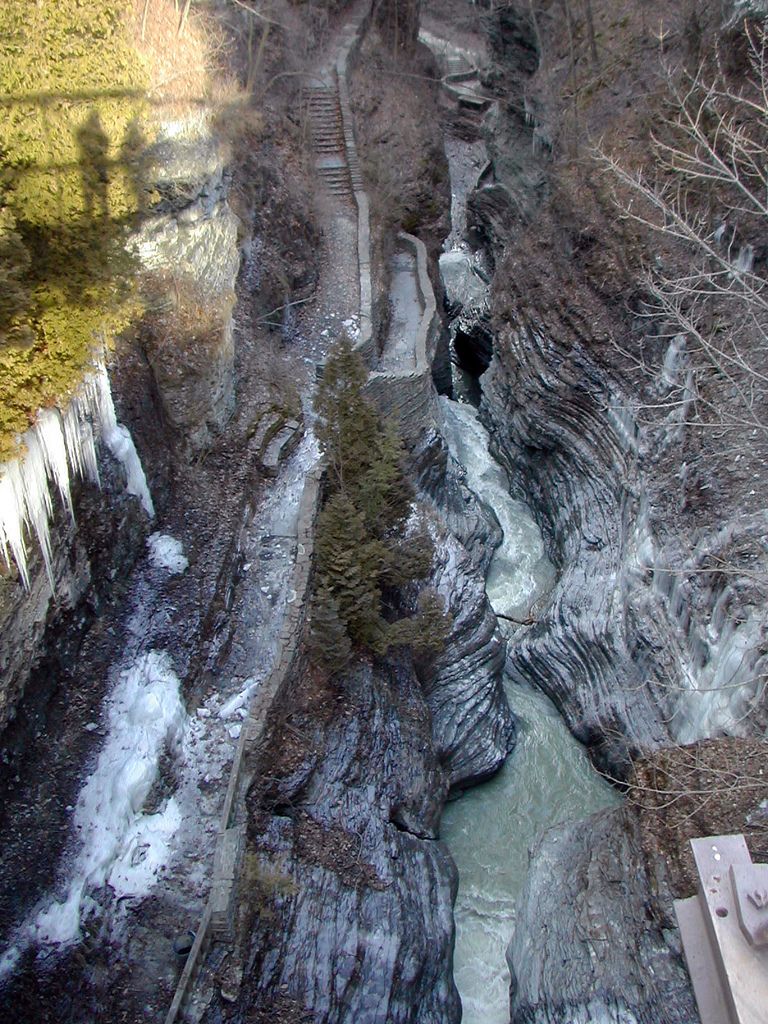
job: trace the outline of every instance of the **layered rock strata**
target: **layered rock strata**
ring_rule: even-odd
[[[556,827],[545,833],[532,852],[531,870],[518,905],[515,933],[507,954],[512,979],[511,1018],[514,1024],[591,1024],[595,1022],[645,1024],[695,1024],[699,1019],[683,960],[679,936],[663,878],[649,878],[633,809],[628,807],[599,813],[583,821]]]
[[[263,901],[246,963],[244,989],[237,1011],[230,1016],[223,1005],[210,1019],[252,1019],[249,1014],[273,1014],[288,1003],[316,1021],[442,1022],[459,1019],[459,1005],[451,974],[453,924],[450,910],[456,882],[452,861],[436,837],[440,811],[449,783],[439,764],[418,682],[406,658],[376,665],[362,663],[344,675],[335,692],[315,690],[309,714],[300,701],[291,712],[281,732],[279,761],[252,793],[251,837]]]

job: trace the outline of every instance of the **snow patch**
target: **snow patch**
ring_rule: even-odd
[[[229,718],[248,703],[252,694],[258,685],[256,681],[251,678],[245,681],[243,689],[224,703],[218,712],[218,716],[223,720]]]
[[[158,532],[149,536],[147,543],[151,564],[157,568],[165,569],[172,574],[181,574],[188,568],[188,560],[184,554],[182,543],[172,536]]]

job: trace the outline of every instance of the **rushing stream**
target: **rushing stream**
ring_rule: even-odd
[[[542,693],[505,682],[506,692],[520,726],[517,747],[500,773],[491,781],[470,791],[444,809],[441,832],[456,862],[460,879],[456,910],[455,980],[462,999],[464,1024],[505,1024],[509,1019],[509,977],[504,954],[514,926],[515,901],[526,876],[529,849],[542,830],[563,820],[580,818],[618,801],[618,796],[592,768],[582,747],[574,740],[551,703]],[[505,472],[488,452],[488,436],[474,408],[441,398],[450,452],[467,471],[467,485],[495,512],[505,534],[489,568],[487,592],[495,611],[523,619],[551,587],[555,573],[545,554],[541,534],[524,503],[511,499]]]

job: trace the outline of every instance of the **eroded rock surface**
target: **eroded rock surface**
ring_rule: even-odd
[[[226,168],[227,154],[204,115],[163,127],[167,134],[148,154],[147,182],[161,198],[141,227],[134,244],[142,264],[151,276],[149,290],[154,307],[145,326],[145,347],[169,425],[192,450],[210,446],[211,432],[220,431],[234,410],[234,353],[232,314],[235,299],[234,290],[239,267],[238,220],[228,204],[229,178]]]
[[[698,1024],[698,1016],[682,958],[678,933],[663,879],[649,879],[633,808],[622,808],[599,813],[583,821],[555,827],[545,833],[533,851],[530,873],[518,905],[515,933],[507,954],[512,976],[511,1017],[513,1024],[655,1024]]]
[[[452,786],[478,781],[498,770],[514,742],[514,725],[500,681],[507,646],[497,632],[497,622],[486,596],[482,577],[473,566],[470,555],[452,535],[446,533],[438,541],[434,585],[453,617],[452,631],[425,684],[425,692],[432,719],[433,735]]]
[[[261,894],[240,1003],[232,1010],[222,1003],[211,1010],[209,1021],[259,1019],[286,1000],[310,1013],[314,1021],[411,1022],[442,1024],[460,1019],[459,1002],[450,971],[453,931],[451,908],[456,882],[452,861],[437,839],[439,816],[448,786],[431,734],[429,715],[411,666],[402,658],[373,666],[363,662],[347,673],[334,691],[317,680],[306,679],[273,743],[250,795],[250,839],[256,860],[254,871]]]

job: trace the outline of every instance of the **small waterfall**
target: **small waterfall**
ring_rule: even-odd
[[[452,455],[466,470],[467,484],[483,502],[492,508],[504,533],[503,541],[493,558],[486,583],[488,598],[496,613],[518,619],[526,618],[535,601],[545,596],[554,582],[554,570],[545,552],[541,533],[525,504],[512,498],[508,479],[504,470],[491,456],[488,450],[489,438],[474,407],[440,398],[445,424],[445,437]]]

